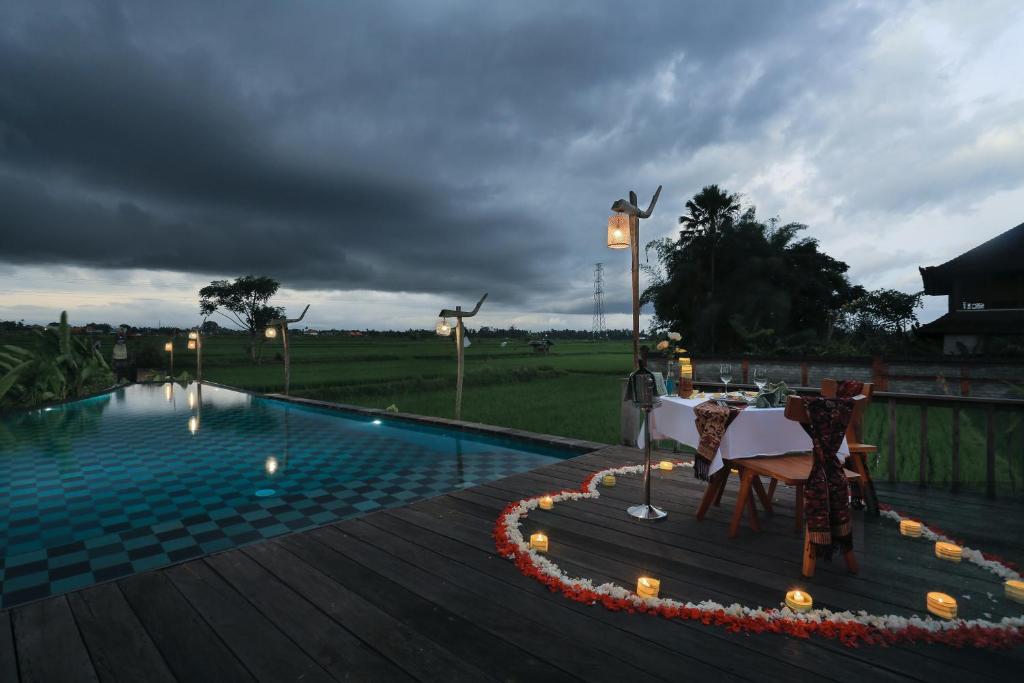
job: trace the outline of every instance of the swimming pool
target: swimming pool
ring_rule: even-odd
[[[573,456],[578,452],[513,440],[288,403],[210,385],[137,384],[98,397],[38,411],[2,416],[0,429],[0,605],[7,607],[275,536],[476,485]]]

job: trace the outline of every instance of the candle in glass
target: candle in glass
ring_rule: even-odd
[[[922,530],[922,524],[917,521],[906,519],[900,521],[900,531],[903,536],[914,537],[920,537]]]
[[[1024,581],[1011,579],[1006,581],[1004,585],[1005,589],[1005,594],[1007,598],[1016,602],[1024,604]]]
[[[954,598],[946,594],[939,592],[928,592],[926,600],[927,610],[931,613],[945,619],[954,619],[957,615],[957,603]]]
[[[548,538],[545,534],[538,532],[530,536],[530,544],[531,548],[539,552],[548,552],[549,546]]]
[[[954,562],[961,562],[962,550],[960,546],[948,542],[938,541],[935,545],[935,553],[938,558]]]
[[[616,479],[615,475],[609,474],[603,476],[602,481],[602,485],[606,487],[614,487],[616,484]]]
[[[659,596],[660,586],[660,580],[649,577],[640,577],[637,584],[637,595],[643,598],[656,598]]]
[[[664,471],[671,471],[675,465],[671,461],[667,460],[662,460],[659,464],[659,468]]]
[[[788,608],[795,612],[801,613],[809,611],[813,606],[813,600],[809,593],[798,590],[787,591],[785,603]]]
[[[548,510],[552,509],[554,501],[552,497],[547,495],[540,498],[538,504],[540,509],[544,510]]]

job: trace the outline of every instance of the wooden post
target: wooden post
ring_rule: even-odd
[[[171,341],[170,356],[170,361],[169,376],[173,378],[174,374],[174,358],[173,337]]]
[[[742,371],[742,384],[749,384],[749,359],[744,358],[741,363]]]
[[[202,381],[202,336],[201,331],[197,329],[196,347],[197,353],[197,381],[201,383]]]
[[[919,487],[923,488],[927,485],[928,447],[928,426],[927,424],[928,410],[927,404],[922,404],[920,415],[920,443],[919,466]]]
[[[461,409],[463,386],[464,365],[463,340],[464,331],[463,329],[462,316],[457,316],[455,340],[457,349],[457,380],[455,406],[455,420],[461,420]],[[461,313],[461,306],[457,306],[455,310]]]
[[[987,407],[986,416],[986,496],[990,498],[995,498],[996,494],[995,469],[995,437],[994,414],[994,408],[991,404]]]
[[[952,410],[952,442],[951,457],[952,461],[951,486],[953,492],[958,493],[960,486],[960,410],[959,405],[955,405]]]
[[[801,362],[801,386],[805,387],[809,386],[809,370],[807,362]]]
[[[961,366],[960,371],[960,390],[961,396],[970,396],[970,383],[969,368],[966,366]]]
[[[630,219],[631,268],[633,335],[634,371],[640,367],[639,336],[640,323],[639,262],[639,217],[631,214]],[[636,207],[637,197],[635,192],[630,191],[630,203]]]
[[[896,431],[897,427],[896,412],[896,405],[894,399],[889,399],[888,404],[889,432],[888,436],[889,454],[889,462],[888,466],[890,483],[896,483],[897,471],[896,460],[897,456],[896,449]]]
[[[284,360],[285,380],[284,394],[289,396],[290,384],[290,361],[288,337],[288,331],[287,322],[281,322],[281,328]]]

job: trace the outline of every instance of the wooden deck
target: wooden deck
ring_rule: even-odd
[[[503,505],[520,497],[578,485],[589,471],[639,460],[636,450],[613,447],[527,473],[415,504],[252,545],[0,612],[0,681],[99,681],[560,680],[831,680],[840,681],[1012,679],[1024,667],[1024,648],[996,652],[923,645],[850,649],[830,640],[734,634],[718,627],[615,612],[572,602],[521,575],[511,563],[495,556],[490,532]],[[821,565],[814,581],[799,581],[800,539],[792,531],[792,498],[781,488],[775,516],[765,520],[760,535],[745,528],[737,540],[725,539],[735,485],[702,524],[693,519],[701,488],[687,469],[655,481],[655,502],[669,509],[668,521],[643,524],[627,518],[622,509],[639,495],[636,481],[623,480],[599,499],[531,514],[524,528],[544,527],[551,537],[551,556],[569,572],[631,584],[642,572],[661,577],[663,593],[687,599],[777,605],[787,588],[801,582],[821,605],[907,613],[920,609],[924,590],[941,578],[942,566],[900,561],[907,543],[870,520],[858,525],[859,577],[846,576],[840,562]],[[965,496],[882,488],[882,499],[1018,561],[1024,557],[1024,505]]]

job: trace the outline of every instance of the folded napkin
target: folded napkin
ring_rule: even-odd
[[[726,429],[745,406],[733,406],[723,405],[714,401],[705,401],[694,408],[696,426],[700,439],[694,463],[694,477],[708,482],[710,465],[719,448]]]
[[[756,398],[755,406],[758,408],[771,408],[784,407],[788,396],[797,393],[789,388],[784,381],[777,383],[768,383],[759,393]]]

